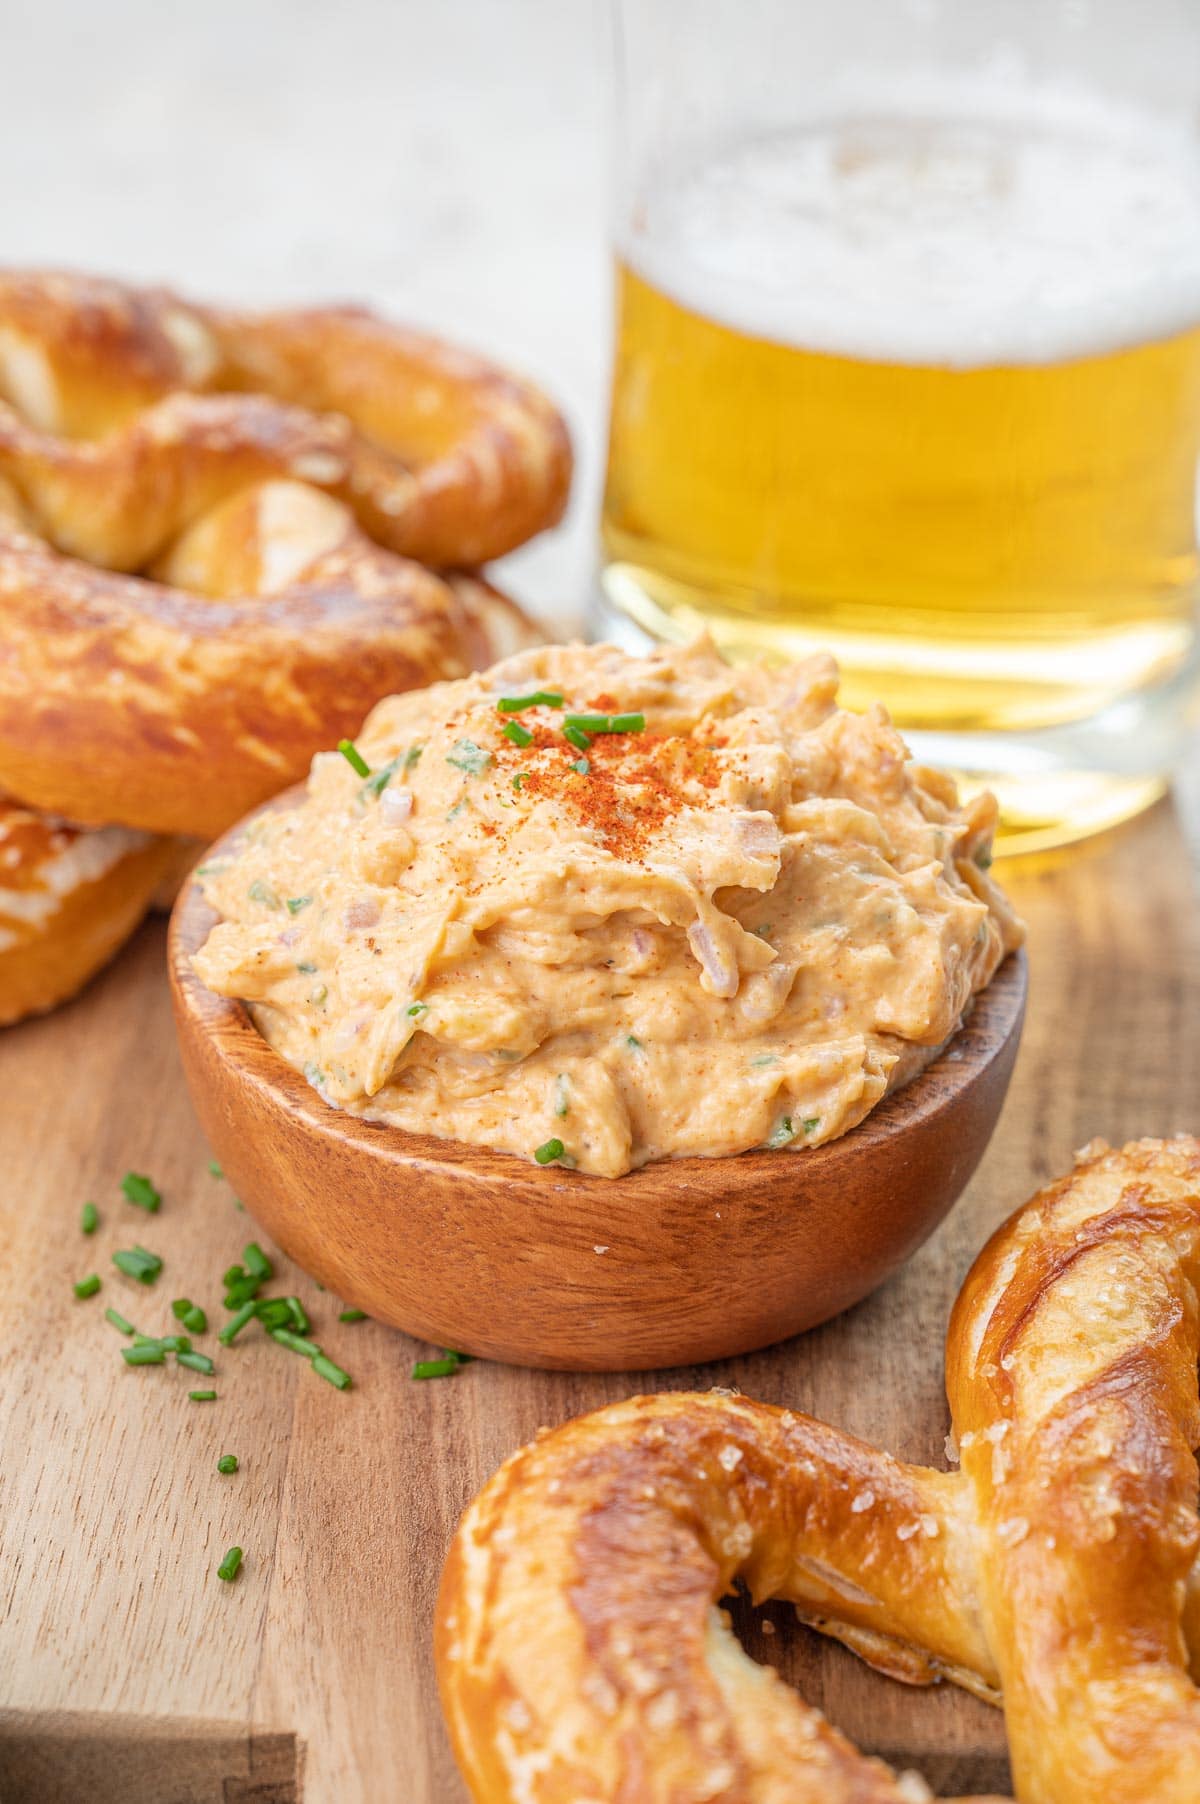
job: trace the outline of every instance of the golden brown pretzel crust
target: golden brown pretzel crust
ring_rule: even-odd
[[[170,842],[116,829],[87,832],[38,815],[0,796],[0,1027],[50,1009],[75,994],[127,939],[143,917],[173,853]]]
[[[563,424],[538,391],[465,354],[348,309],[252,316],[190,306],[169,295],[75,277],[0,274],[0,788],[35,806],[87,823],[119,822],[155,832],[210,837],[304,773],[314,752],[353,732],[381,695],[464,674],[537,637],[515,608],[477,576],[434,574],[411,557],[466,564],[510,548],[560,513],[571,466]]]
[[[1071,1176],[1033,1199],[980,1254],[954,1312],[948,1341],[949,1395],[965,1458],[960,1474],[910,1467],[808,1418],[722,1393],[637,1398],[568,1424],[512,1457],[468,1509],[445,1564],[435,1644],[443,1702],[456,1754],[478,1804],[692,1804],[719,1799],[728,1804],[895,1804],[927,1794],[862,1756],[783,1684],[742,1655],[715,1605],[739,1576],[755,1598],[791,1598],[805,1618],[895,1676],[921,1683],[943,1676],[994,1700],[1002,1683],[1018,1797],[1041,1804],[1193,1804],[1200,1791],[1200,1705],[1187,1672],[1188,1647],[1200,1644],[1192,1571],[1200,1541],[1195,1460],[1200,1143],[1186,1139],[1091,1150]]]

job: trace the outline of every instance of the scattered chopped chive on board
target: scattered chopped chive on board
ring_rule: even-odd
[[[121,1349],[122,1358],[131,1366],[164,1364],[166,1355],[165,1350],[159,1343],[128,1346]]]
[[[440,1358],[415,1362],[411,1370],[411,1378],[415,1380],[428,1380],[452,1375],[458,1371],[462,1363],[457,1355],[451,1354]]]
[[[219,1457],[217,1464],[217,1472],[223,1475],[227,1475],[237,1472],[239,1464],[237,1456],[230,1454],[226,1454]]]
[[[217,1399],[217,1392],[213,1389],[206,1389],[204,1390],[193,1390],[188,1393],[189,1400],[197,1402],[210,1402]]]
[[[285,1300],[295,1330],[302,1335],[308,1333],[311,1327],[311,1322],[299,1298],[290,1295]]]
[[[340,1312],[338,1319],[343,1323],[355,1323],[367,1319],[366,1311],[355,1308],[347,1308]]]
[[[161,1272],[163,1265],[161,1257],[139,1246],[129,1250],[119,1250],[112,1255],[113,1262],[122,1273],[147,1285],[153,1284]]]
[[[368,778],[371,774],[370,767],[353,742],[349,738],[344,738],[338,742],[337,749],[360,778]]]
[[[341,1391],[350,1388],[352,1381],[350,1375],[319,1351],[312,1359],[312,1369]]]
[[[127,1200],[133,1205],[150,1213],[156,1213],[161,1205],[162,1198],[157,1188],[149,1177],[129,1170],[121,1180],[121,1190]]]
[[[80,1227],[83,1234],[88,1235],[94,1234],[99,1223],[99,1215],[95,1202],[87,1201],[82,1206],[80,1220]]]
[[[564,1143],[558,1137],[552,1137],[536,1149],[534,1153],[535,1161],[541,1165],[545,1165],[562,1158],[565,1151]]]
[[[223,1169],[219,1162],[214,1158],[210,1158],[207,1163],[207,1169],[210,1175],[219,1179],[224,1177]]]
[[[208,1324],[206,1312],[199,1305],[192,1305],[182,1318],[183,1324],[189,1331],[198,1334],[207,1332]]]
[[[121,1332],[126,1335],[133,1335],[135,1331],[134,1325],[116,1310],[110,1307],[105,1309],[105,1316],[108,1321]]]
[[[273,1267],[271,1262],[256,1242],[251,1242],[244,1248],[243,1258],[247,1274],[262,1282],[273,1275]]]
[[[243,1304],[218,1333],[218,1339],[222,1345],[229,1346],[245,1326],[256,1317],[256,1304],[251,1300]]]
[[[215,1370],[214,1362],[206,1355],[188,1350],[177,1352],[177,1363],[181,1366],[211,1377]]]
[[[290,1350],[310,1359],[315,1359],[322,1352],[318,1344],[281,1326],[270,1330],[273,1339]]]
[[[74,1283],[73,1290],[76,1298],[82,1300],[94,1296],[101,1288],[101,1280],[98,1274],[93,1273]]]
[[[243,1558],[243,1550],[238,1546],[233,1546],[227,1552],[217,1568],[218,1577],[224,1581],[231,1582],[235,1579],[242,1564]]]

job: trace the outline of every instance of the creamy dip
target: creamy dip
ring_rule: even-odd
[[[611,647],[545,647],[513,656],[487,672],[379,703],[356,741],[366,778],[339,752],[318,756],[299,804],[258,818],[234,853],[202,869],[204,894],[221,917],[194,963],[212,990],[247,1002],[260,1032],[333,1105],[398,1127],[614,1176],[654,1159],[812,1146],[844,1133],[934,1055],[1022,931],[988,871],[996,805],[985,795],[960,808],[951,779],[915,765],[881,707],[859,716],[836,707],[837,669],[826,657],[783,668],[729,668],[705,641],[635,660]]]

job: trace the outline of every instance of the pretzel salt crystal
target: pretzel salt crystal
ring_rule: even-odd
[[[438,1610],[437,1657],[444,1708],[460,1764],[477,1804],[806,1804],[895,1804],[929,1795],[910,1774],[899,1779],[858,1752],[774,1676],[743,1656],[715,1605],[739,1576],[757,1599],[780,1596],[884,1670],[919,1682],[942,1676],[986,1696],[1002,1688],[1017,1797],[1034,1804],[1192,1804],[1200,1794],[1200,1703],[1186,1668],[1200,1635],[1191,1576],[1200,1543],[1196,1472],[1200,1251],[1200,1141],[1182,1139],[1089,1149],[1072,1175],[1034,1197],[982,1251],[954,1309],[948,1340],[948,1393],[965,1463],[958,1474],[908,1466],[809,1418],[723,1394],[641,1397],[569,1423],[510,1458],[467,1511],[447,1559]]]

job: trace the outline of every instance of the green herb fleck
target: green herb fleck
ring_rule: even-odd
[[[349,1389],[352,1382],[350,1375],[319,1351],[312,1359],[312,1369],[339,1390]]]
[[[561,1159],[565,1151],[564,1143],[556,1137],[552,1137],[537,1148],[534,1153],[534,1158],[539,1165],[546,1165]]]
[[[186,1349],[176,1352],[176,1360],[179,1365],[205,1375],[212,1375],[215,1370],[215,1365],[211,1358],[206,1355]]]
[[[975,862],[980,870],[987,870],[992,866],[994,856],[991,849],[985,847],[979,849],[975,855]]]
[[[339,1322],[346,1323],[355,1323],[368,1319],[365,1311],[351,1307],[341,1311],[338,1318]]]
[[[529,772],[519,772],[512,778],[512,786],[514,790],[520,791],[528,780]]]
[[[581,776],[587,776],[590,772],[590,762],[585,756],[579,759],[571,762],[571,769]]]
[[[134,1325],[113,1308],[106,1308],[105,1316],[108,1321],[121,1332],[126,1335],[133,1335],[135,1332]]]
[[[415,1380],[433,1379],[453,1375],[459,1370],[463,1362],[457,1354],[449,1354],[441,1358],[415,1362],[411,1370],[411,1378]]]
[[[158,1343],[152,1343],[122,1347],[121,1353],[123,1359],[129,1366],[160,1365],[165,1363],[165,1349]]]
[[[224,1174],[223,1169],[219,1162],[214,1158],[210,1158],[207,1165],[207,1169],[210,1175],[217,1179],[224,1179]]]
[[[77,1299],[83,1300],[93,1296],[101,1289],[101,1278],[94,1273],[74,1283],[73,1288],[74,1294]]]
[[[752,1068],[763,1068],[775,1065],[779,1062],[777,1054],[769,1053],[754,1058],[751,1062]]]
[[[219,1332],[218,1339],[222,1345],[229,1346],[245,1326],[257,1316],[256,1303],[251,1299],[243,1304]]]
[[[189,1400],[197,1402],[209,1402],[217,1400],[217,1392],[213,1389],[189,1390]]]
[[[640,1052],[644,1050],[643,1042],[635,1035],[631,1033],[626,1036],[626,1043],[629,1049]]]
[[[408,749],[403,759],[403,770],[407,773],[419,763],[424,748],[422,744],[416,744]]]
[[[360,778],[368,778],[371,774],[370,766],[362,756],[353,742],[349,738],[344,738],[338,742],[337,749]]]
[[[81,1210],[80,1221],[81,1232],[86,1235],[94,1234],[99,1223],[99,1214],[95,1203],[90,1201],[84,1203]]]
[[[503,736],[518,747],[528,746],[533,740],[534,735],[516,720],[510,720],[502,729]]]
[[[296,968],[299,973],[307,975],[311,975],[316,973],[318,968],[315,962],[305,961],[297,964]]]
[[[274,1269],[271,1261],[258,1244],[252,1241],[243,1249],[243,1259],[247,1273],[262,1282],[274,1275]]]
[[[363,786],[363,792],[378,799],[401,763],[398,755],[379,769],[367,779]]]
[[[229,1475],[237,1472],[239,1465],[238,1457],[229,1453],[219,1457],[217,1464],[217,1472],[223,1475]]]
[[[591,739],[586,731],[569,720],[563,729],[563,736],[574,746],[581,751],[587,751],[591,743]]]
[[[564,697],[560,692],[545,690],[538,690],[526,695],[501,697],[496,703],[498,712],[507,714],[516,713],[535,706],[546,706],[557,709],[563,707]]]
[[[430,1005],[423,1001],[417,1000],[407,1008],[406,1013],[408,1017],[416,1017],[428,1011]]]
[[[310,905],[313,899],[311,895],[286,898],[286,906],[289,913],[295,915]]]
[[[163,1265],[163,1258],[136,1245],[132,1250],[120,1250],[112,1255],[113,1262],[122,1273],[146,1285],[153,1284],[161,1272]]]
[[[645,718],[642,712],[632,712],[612,716],[607,731],[614,734],[618,733],[637,732],[643,731],[645,727]]]
[[[157,1212],[161,1204],[161,1195],[149,1177],[130,1171],[121,1179],[121,1190],[130,1203],[150,1213]]]
[[[821,1116],[816,1116],[803,1119],[801,1124],[803,1132],[808,1135],[814,1132],[820,1125]]]
[[[477,776],[483,773],[491,763],[491,753],[480,747],[470,739],[459,739],[446,755],[446,761],[470,776]]]
[[[236,1579],[243,1560],[243,1549],[239,1546],[234,1546],[229,1549],[217,1568],[218,1577],[225,1582],[231,1582]]]
[[[795,1136],[795,1132],[791,1116],[783,1116],[768,1138],[766,1145],[770,1148],[775,1149],[788,1145]]]
[[[555,1083],[555,1097],[554,1112],[557,1117],[562,1118],[567,1116],[569,1109],[570,1081],[566,1074],[558,1074]]]
[[[250,899],[258,902],[269,909],[276,910],[280,905],[279,897],[273,889],[261,880],[257,879],[248,886],[247,894]]]

